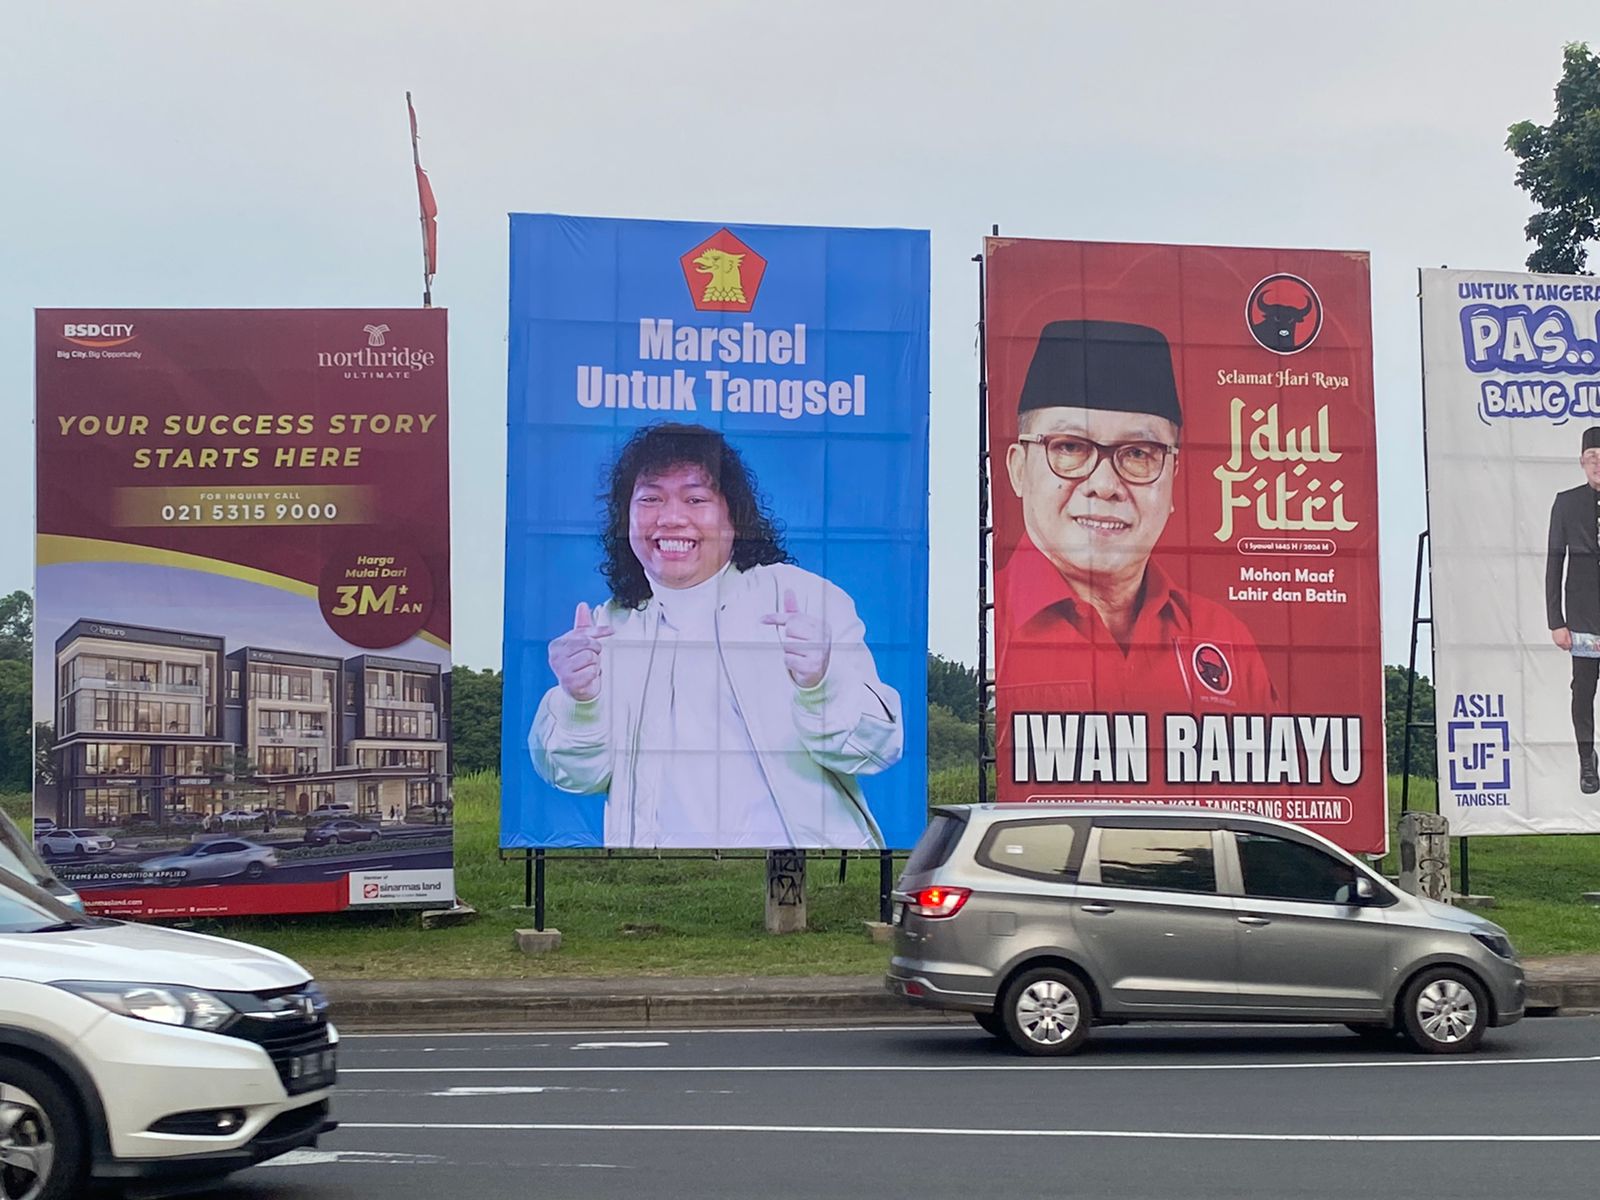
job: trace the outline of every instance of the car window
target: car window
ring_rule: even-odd
[[[909,857],[904,870],[904,874],[918,874],[945,864],[966,826],[966,822],[948,813],[936,813]]]
[[[1074,854],[1084,822],[1071,820],[1001,822],[993,827],[979,848],[977,859],[983,865],[1005,872],[1048,879],[1070,879],[1075,872]]]
[[[1101,884],[1164,890],[1212,893],[1216,892],[1216,876],[1211,832],[1203,829],[1170,829],[1155,827],[1101,827],[1099,853]]]
[[[1249,897],[1312,901],[1327,903],[1349,903],[1355,874],[1351,867],[1315,847],[1271,835],[1242,832],[1235,834],[1245,894]]]
[[[211,844],[207,853],[214,854],[218,854],[235,852],[244,848],[242,844],[237,842],[222,842]]]

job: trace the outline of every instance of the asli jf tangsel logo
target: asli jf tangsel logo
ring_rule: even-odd
[[[863,417],[867,414],[868,380],[865,373],[831,379],[809,373],[808,327],[802,320],[782,327],[765,327],[750,319],[736,324],[687,324],[667,316],[641,315],[634,369],[623,351],[612,364],[580,363],[576,367],[575,401],[583,409],[630,409],[656,412],[773,415],[792,421],[804,416]],[[678,257],[678,264],[695,311],[715,313],[751,313],[769,267],[769,259],[724,227]],[[747,373],[739,368],[752,365],[783,368],[772,375]],[[657,364],[701,364],[657,368]]]
[[[339,369],[346,379],[394,380],[411,378],[413,374],[435,365],[436,355],[431,351],[404,346],[392,347],[387,344],[387,335],[392,331],[387,324],[366,323],[359,331],[365,336],[366,345],[353,350],[337,351],[318,351],[317,366],[322,369]]]

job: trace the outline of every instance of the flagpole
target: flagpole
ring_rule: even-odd
[[[431,309],[431,291],[429,217],[422,189],[424,175],[420,163],[419,142],[416,117],[412,103],[412,97],[409,90],[405,93],[410,126],[413,161],[419,189],[419,224],[422,242],[423,290],[422,306]]]

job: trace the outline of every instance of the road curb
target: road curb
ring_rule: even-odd
[[[430,981],[324,980],[336,1024],[350,1032],[631,1029],[739,1026],[863,1024],[934,1024],[969,1021],[968,1016],[918,1009],[886,991],[877,977],[766,979],[752,977],[689,979],[574,979]],[[1576,971],[1567,963],[1556,959],[1550,967],[1530,965],[1528,1016],[1584,1015],[1600,1010],[1600,972]]]

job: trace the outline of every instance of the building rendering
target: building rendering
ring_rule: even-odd
[[[81,619],[56,641],[55,820],[62,825],[118,826],[199,822],[239,805],[299,815],[335,802],[371,819],[401,819],[419,809],[439,813],[449,799],[449,673],[434,663],[369,655],[346,659],[248,646],[227,652],[223,639],[205,635]]]

